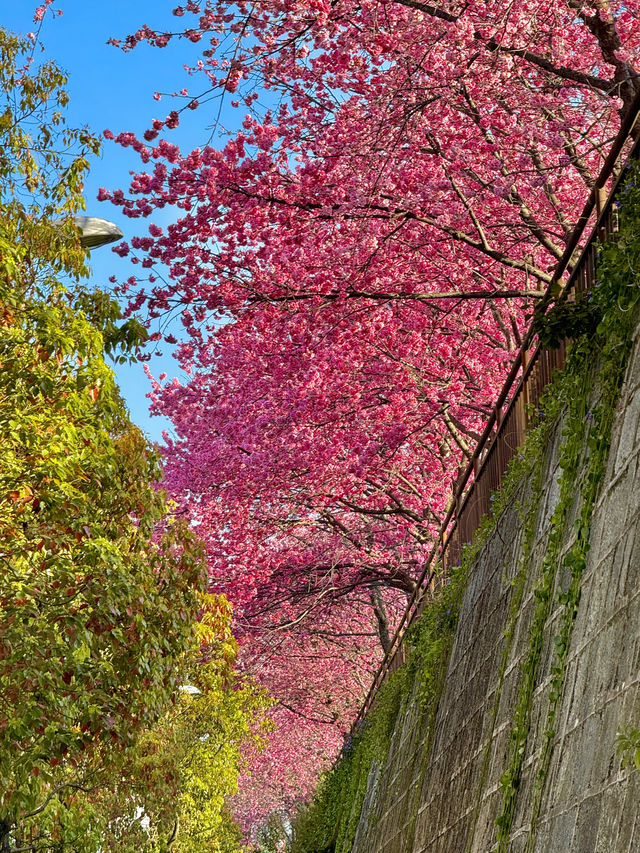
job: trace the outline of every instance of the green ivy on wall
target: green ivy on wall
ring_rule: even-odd
[[[523,447],[511,463],[500,492],[493,497],[493,513],[483,521],[446,585],[440,588],[406,636],[407,663],[383,684],[359,731],[345,745],[340,761],[323,777],[312,803],[302,808],[294,822],[290,853],[351,853],[368,787],[378,781],[388,760],[394,732],[409,703],[417,701],[431,728],[419,759],[427,773],[430,741],[469,572],[504,510],[515,503],[520,516],[523,533],[520,562],[514,579],[491,725],[495,723],[515,631],[532,567],[532,557],[543,492],[545,450],[560,421],[563,426],[560,453],[559,499],[552,515],[542,568],[533,589],[534,607],[512,720],[509,755],[501,780],[502,804],[497,820],[498,851],[507,851],[531,725],[531,713],[550,613],[560,608],[543,733],[531,810],[527,851],[533,850],[542,794],[554,742],[556,713],[564,684],[568,651],[580,600],[581,580],[587,561],[592,516],[607,460],[615,409],[631,345],[631,337],[640,290],[637,277],[640,272],[640,188],[636,184],[640,169],[633,165],[623,191],[619,232],[614,240],[598,247],[597,268],[598,287],[575,302],[561,302],[534,321],[540,338],[551,347],[569,333],[574,338],[564,370],[556,375],[538,408],[543,416],[529,428]],[[619,735],[618,747],[628,764],[633,759],[640,768],[640,734],[634,729]],[[471,849],[489,763],[490,735],[476,793],[475,811],[467,848]],[[406,822],[412,836],[418,804],[416,800]],[[368,815],[369,831],[375,831],[375,817]]]
[[[367,787],[371,768],[382,766],[386,759],[396,721],[406,696],[406,670],[400,670],[384,683],[378,693],[374,707],[367,716],[361,728],[346,742],[339,762],[322,779],[312,802],[301,810],[293,824],[293,838],[290,849],[295,853],[341,853],[351,849]]]
[[[419,621],[413,626],[405,639],[408,655],[407,663],[392,675],[379,689],[373,706],[360,728],[345,745],[340,761],[322,779],[312,802],[301,810],[294,822],[291,853],[348,853],[352,848],[366,793],[375,772],[380,773],[388,759],[392,738],[398,719],[402,718],[410,701],[417,701],[423,714],[433,719],[445,678],[447,665],[456,629],[460,605],[466,586],[467,571],[473,560],[465,555],[461,565],[427,605]],[[409,815],[410,824],[414,822],[415,815]]]
[[[636,185],[639,168],[634,164],[623,191],[620,230],[613,241],[597,246],[597,287],[569,307],[564,302],[546,314],[549,330],[545,338],[543,326],[538,327],[547,344],[558,339],[559,323],[572,313],[571,332],[579,335],[572,344],[564,370],[551,385],[541,406],[545,411],[544,424],[551,425],[563,409],[566,413],[560,457],[560,497],[554,511],[540,577],[534,589],[535,609],[529,632],[529,648],[521,669],[520,688],[513,716],[508,766],[501,778],[502,810],[496,821],[498,828],[498,851],[507,851],[531,721],[532,701],[542,654],[546,623],[554,606],[562,607],[558,632],[554,637],[554,653],[548,697],[548,706],[537,767],[526,852],[534,850],[537,823],[555,735],[555,717],[564,686],[568,651],[580,600],[582,575],[586,566],[593,512],[605,471],[615,410],[630,350],[636,303],[640,294],[636,272],[640,258],[640,189]],[[525,520],[525,537],[535,530],[537,507],[533,503]],[[569,576],[564,588],[557,586],[561,571]],[[571,531],[567,528],[573,512],[577,516]],[[568,538],[571,543],[563,554]]]

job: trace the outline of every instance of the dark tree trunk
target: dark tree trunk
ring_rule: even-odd
[[[389,651],[391,645],[386,611],[380,591],[378,587],[373,587],[371,591],[371,600],[375,616],[377,621],[378,635],[385,654]]]
[[[10,853],[11,849],[10,838],[10,834],[12,823],[6,819],[0,819],[0,853]]]

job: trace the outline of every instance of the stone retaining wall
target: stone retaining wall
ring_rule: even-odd
[[[589,554],[575,626],[571,638],[548,770],[542,782],[537,782],[544,739],[556,635],[562,607],[553,605],[545,627],[543,649],[531,710],[531,722],[508,847],[512,851],[591,853],[595,851],[640,851],[640,772],[622,767],[614,745],[618,729],[640,723],[640,348],[636,337],[617,411],[606,475],[592,519]],[[558,453],[563,424],[559,422],[545,454],[543,499],[537,515],[532,559],[501,683],[500,678],[514,577],[522,560],[523,526],[515,502],[503,515],[477,558],[464,599],[444,689],[432,731],[418,703],[409,701],[399,717],[385,768],[373,768],[352,853],[487,853],[497,847],[495,820],[503,806],[499,782],[508,764],[510,734],[535,601],[533,591],[545,553],[552,512],[558,501]],[[556,592],[568,585],[565,568],[556,577]],[[519,500],[525,502],[529,484],[522,484]],[[535,797],[541,804],[532,826]],[[563,548],[571,546],[570,532]]]

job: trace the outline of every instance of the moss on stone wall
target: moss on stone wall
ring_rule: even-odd
[[[345,746],[340,760],[321,781],[314,800],[301,811],[294,824],[291,853],[351,853],[366,796],[373,799],[389,754],[393,733],[409,702],[419,701],[427,726],[435,718],[468,579],[475,561],[501,515],[528,482],[527,499],[518,505],[523,532],[519,566],[514,578],[489,738],[476,791],[470,830],[466,842],[467,852],[473,848],[476,825],[486,780],[493,729],[524,591],[530,579],[532,549],[543,491],[543,463],[548,442],[561,414],[564,425],[560,450],[560,495],[553,512],[542,567],[534,584],[535,603],[513,706],[509,750],[500,784],[501,802],[496,817],[498,850],[507,851],[520,788],[525,754],[537,754],[536,783],[528,806],[530,814],[526,850],[533,851],[543,789],[554,741],[556,714],[564,683],[568,650],[580,600],[582,575],[587,561],[593,511],[606,464],[615,409],[627,361],[640,287],[640,188],[636,186],[637,168],[632,169],[624,191],[617,238],[598,248],[598,287],[584,297],[575,313],[589,322],[571,326],[574,335],[583,330],[571,345],[565,369],[554,378],[539,407],[544,416],[528,432],[524,446],[512,462],[500,492],[494,496],[492,515],[483,520],[471,544],[464,550],[461,562],[405,638],[408,662],[383,685],[357,734]],[[561,608],[553,643],[555,648],[541,743],[526,751],[531,728],[532,699],[538,683],[540,663],[551,611]],[[403,850],[411,850],[419,797],[410,799]],[[566,305],[547,314],[550,339],[556,339]],[[424,773],[429,773],[429,733],[421,757]],[[363,819],[372,822],[375,809],[368,808]],[[537,319],[543,336],[545,319]]]

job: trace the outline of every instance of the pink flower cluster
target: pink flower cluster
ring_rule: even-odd
[[[206,0],[173,10],[190,25],[176,35],[141,29],[125,41],[126,50],[145,40],[160,47],[179,35],[206,44],[192,73],[203,73],[208,91],[233,92],[250,110],[239,131],[219,144],[186,153],[162,137],[152,149],[128,132],[114,137],[153,167],[134,176],[128,193],[100,191],[131,217],[152,217],[168,205],[180,209],[178,221],[133,240],[137,261],[164,274],[128,285],[132,308],[144,307],[150,320],[178,312],[184,328],[168,332],[187,379],[153,385],[152,409],[171,418],[177,438],[166,443],[166,486],[206,542],[212,589],[225,591],[234,602],[242,665],[276,696],[278,729],[243,786],[236,808],[248,827],[278,805],[309,795],[318,772],[335,754],[381,656],[381,638],[392,629],[419,575],[451,496],[452,484],[469,455],[521,340],[526,315],[546,285],[635,88],[640,42],[640,0],[605,3],[596,0],[578,9],[572,0],[470,0],[458,7],[387,0],[261,0],[258,13],[249,3]],[[180,120],[176,109],[143,135],[149,143]],[[272,108],[259,112],[256,92],[267,92]]]

